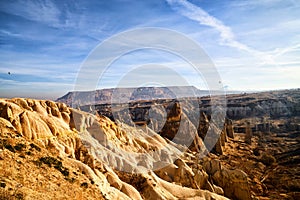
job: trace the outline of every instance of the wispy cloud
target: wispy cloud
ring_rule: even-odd
[[[298,44],[297,44],[284,48],[277,48],[272,52],[270,52],[273,56],[275,58],[287,53],[295,51],[299,51],[300,47],[300,43]]]
[[[274,3],[284,3],[288,4],[292,6],[299,6],[297,0],[254,0],[250,1],[232,1],[227,3],[229,3],[231,7],[241,7],[250,8],[254,8],[258,6],[268,7]]]
[[[198,22],[202,25],[205,25],[211,27],[215,29],[220,33],[221,41],[222,44],[233,47],[250,52],[256,51],[246,45],[242,43],[237,41],[235,38],[235,36],[230,27],[226,26],[223,22],[214,17],[210,15],[204,10],[202,8],[195,5],[185,0],[166,0],[171,7],[176,11],[182,15],[189,18],[190,19]]]
[[[259,88],[269,79],[271,88],[273,81],[280,80],[277,86],[299,85],[298,72],[294,72],[299,66],[300,61],[299,12],[300,3],[295,0],[257,0],[249,1],[237,0],[226,2],[183,0],[145,1],[136,0],[84,1],[67,0],[63,2],[56,0],[13,1],[7,0],[2,0],[0,4],[0,71],[1,95],[20,92],[24,97],[29,91],[28,87],[32,84],[32,91],[39,90],[46,93],[48,88],[52,92],[56,90],[67,92],[67,89],[58,89],[60,84],[66,88],[74,83],[82,63],[92,50],[101,42],[113,35],[132,28],[149,27],[161,27],[178,31],[199,42],[212,59],[223,77],[232,88],[243,86],[244,88],[253,87]],[[115,84],[115,80],[130,71],[131,67],[152,63],[168,66],[195,84],[199,79],[189,68],[170,55],[146,51],[124,56],[117,62],[112,63],[111,68],[106,73],[106,87],[110,87]],[[99,71],[97,63],[91,63],[94,67],[87,75],[92,75]],[[187,45],[177,39],[173,44],[185,49]],[[165,41],[159,34],[151,37],[156,41]],[[8,71],[12,72],[13,76],[8,76]],[[116,52],[121,49],[114,50],[107,49]],[[171,85],[173,79],[169,78]],[[247,84],[242,81],[249,80]]]
[[[273,59],[274,56],[265,52],[259,51],[237,40],[231,28],[227,26],[221,21],[208,13],[202,8],[191,3],[186,0],[166,0],[171,7],[177,12],[186,17],[197,22],[202,25],[208,26],[214,29],[219,32],[220,38],[220,45],[223,45],[235,48],[239,50],[248,52],[253,56],[260,60],[261,60],[261,65],[266,64],[275,64],[275,61]]]
[[[53,1],[48,0],[34,1],[24,1],[18,0],[20,1],[12,2],[6,2],[5,5],[1,5],[2,11],[9,13],[13,13],[18,16],[25,18],[29,20],[35,21],[47,24],[59,25],[59,18],[61,14],[60,10],[59,10],[53,2]]]

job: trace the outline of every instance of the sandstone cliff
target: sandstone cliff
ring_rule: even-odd
[[[43,101],[28,99],[0,99],[0,153],[1,195],[8,197],[22,196],[26,199],[227,199],[224,194],[229,198],[242,199],[250,199],[250,192],[246,174],[237,170],[228,170],[210,156],[199,161],[197,152],[186,149],[182,146],[172,142],[148,128],[137,128],[124,124],[118,126],[109,119],[103,116],[97,116],[69,108],[65,104],[48,101]]]

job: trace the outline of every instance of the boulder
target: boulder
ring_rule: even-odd
[[[238,169],[232,170],[227,169],[223,167],[220,171],[216,171],[213,175],[212,178],[215,184],[220,187],[223,188],[225,196],[226,196],[233,199],[244,200],[251,200],[251,196],[250,187],[247,178],[247,174],[241,170]]]

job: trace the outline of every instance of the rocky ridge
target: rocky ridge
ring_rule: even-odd
[[[299,169],[299,131],[300,129],[299,108],[300,89],[294,89],[292,90],[284,90],[255,93],[248,93],[227,95],[227,117],[226,124],[222,132],[220,139],[213,150],[224,165],[231,169],[241,169],[248,174],[252,196],[259,199],[298,199],[300,178],[298,173]],[[178,106],[178,100],[170,99],[160,99],[148,101],[133,101],[126,104],[112,104],[90,105],[81,107],[82,110],[91,111],[96,111],[101,115],[107,115],[112,121],[121,117],[115,113],[120,113],[128,119],[132,119],[132,125],[136,124],[149,127],[157,132],[165,138],[172,139],[177,131],[179,121],[186,121],[190,128],[185,130],[195,133],[195,127],[200,140],[195,139],[201,148],[201,142],[206,136],[207,131],[209,127],[215,129],[214,125],[209,123],[213,97],[203,97],[199,98],[186,98],[187,102],[181,100],[187,107]],[[199,116],[193,115],[200,118],[199,124],[195,123],[196,119],[181,120],[179,116],[188,115],[198,109],[201,111]],[[236,133],[242,134],[233,134],[233,128]],[[189,147],[194,150],[193,146]]]
[[[86,199],[195,199],[228,199],[224,196],[235,199],[250,199],[251,195],[246,174],[239,170],[229,170],[212,155],[200,160],[198,157],[200,152],[196,152],[191,149],[186,151],[172,163],[143,173],[137,173],[136,169],[142,169],[152,164],[158,165],[169,162],[174,152],[182,152],[183,147],[152,131],[150,137],[140,137],[149,135],[149,129],[140,129],[125,124],[118,126],[107,117],[94,115],[70,108],[62,103],[28,99],[0,99],[0,131],[1,135],[0,152],[1,195],[12,198],[18,195],[28,199],[63,199],[67,198]],[[144,158],[131,158],[130,163],[120,156],[119,152],[109,148],[113,146],[126,152],[137,153],[146,153],[154,150],[162,160],[158,159],[147,163],[143,163]],[[124,170],[119,170],[111,166],[122,166]],[[205,147],[199,143],[201,150],[205,151]],[[161,150],[168,145],[169,149]],[[99,154],[105,150],[105,155]],[[93,144],[97,140],[97,145]]]

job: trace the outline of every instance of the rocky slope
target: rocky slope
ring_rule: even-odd
[[[300,89],[295,89],[293,90],[284,90],[267,92],[253,93],[245,94],[247,93],[236,95],[227,95],[227,115],[229,118],[237,120],[252,117],[267,117],[272,119],[281,117],[300,116]]]
[[[28,99],[0,99],[0,199],[115,199],[227,199],[226,197],[236,199],[251,199],[248,176],[241,170],[229,170],[211,154],[201,160],[198,155],[206,149],[199,141],[198,151],[189,150],[180,145],[174,143],[149,129],[138,128],[124,124],[118,126],[109,119],[103,116],[97,116],[69,108],[65,104],[48,101],[43,101]]]
[[[262,142],[262,138],[258,136],[253,136],[251,145],[245,143],[245,135],[236,133],[234,139],[229,138],[226,144],[226,148],[224,150],[224,154],[218,157],[223,165],[230,169],[240,169],[247,173],[248,175],[251,191],[253,195],[257,199],[261,199],[265,200],[272,199],[300,199],[300,179],[299,172],[300,168],[299,161],[299,135],[292,139],[290,138],[284,138],[275,134],[271,134],[264,137],[264,141]]]
[[[166,99],[131,102],[129,107],[120,104],[115,107],[120,115],[113,115],[111,104],[97,105],[92,109],[89,105],[80,108],[90,112],[98,111],[95,115],[71,108],[62,103],[28,99],[0,99],[0,199],[228,199],[300,199],[299,152],[299,127],[298,105],[299,101],[298,90],[258,95],[258,94],[237,95],[229,96],[229,111],[236,105],[249,108],[254,104],[262,102],[274,110],[281,108],[269,102],[280,101],[286,105],[283,114],[273,114],[267,118],[263,114],[259,114],[255,105],[251,111],[258,115],[240,115],[232,120],[226,119],[224,127],[220,131],[210,120],[210,104],[211,98],[189,99],[183,107],[176,100]],[[207,152],[205,140],[209,128],[221,135],[211,153]],[[197,105],[201,106],[199,115],[191,115]],[[127,123],[122,123],[122,117],[133,120]],[[179,138],[175,135],[180,129],[183,134]],[[182,140],[187,140],[189,145],[182,144]],[[277,101],[274,95],[283,97]],[[200,122],[193,118],[200,117]]]
[[[221,133],[220,141],[218,140],[212,152],[222,159],[222,163],[231,168],[244,170],[252,178],[248,180],[251,186],[252,195],[258,198],[285,199],[297,199],[299,187],[299,152],[300,110],[300,89],[286,90],[256,93],[227,95],[227,118],[225,126]],[[202,97],[198,98],[170,99],[163,99],[136,101],[130,101],[129,103],[107,104],[101,104],[81,106],[80,109],[90,112],[97,112],[98,114],[107,116],[112,120],[122,120],[122,116],[127,119],[131,119],[128,124],[142,126],[147,126],[165,138],[169,139],[173,139],[178,130],[180,122],[185,122],[183,132],[189,132],[196,136],[194,141],[190,147],[191,150],[196,151],[201,148],[204,139],[209,128],[217,129],[210,122],[210,115],[212,106],[212,102],[215,97]],[[238,134],[234,137],[232,128],[235,132],[243,134]],[[200,114],[195,114],[199,108]],[[179,141],[188,136],[182,137]]]

